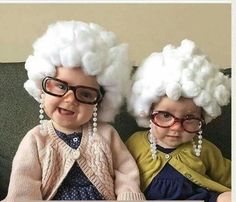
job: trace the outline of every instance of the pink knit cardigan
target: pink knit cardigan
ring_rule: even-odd
[[[98,134],[94,136],[91,135],[90,124],[83,126],[83,133],[80,145],[78,149],[72,149],[63,141],[56,134],[51,121],[45,121],[44,124],[46,131],[43,136],[39,131],[40,127],[37,126],[28,132],[20,144],[13,161],[12,169],[7,198],[6,196],[5,201],[27,200],[49,200],[53,198],[62,182],[75,162],[77,162],[85,174],[103,196],[108,200],[145,200],[144,196],[141,192],[139,186],[140,185],[138,169],[134,160],[119,136],[116,130],[110,125],[103,123],[98,123]]]

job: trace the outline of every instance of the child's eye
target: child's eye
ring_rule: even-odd
[[[163,119],[164,118],[169,118],[173,116],[169,113],[167,112],[162,112]]]
[[[92,102],[96,100],[97,98],[97,92],[93,90],[89,89],[82,88],[78,88],[76,92],[76,95],[78,99],[84,101],[88,102]]]
[[[86,91],[82,92],[81,91],[80,96],[81,96],[85,98],[92,98],[93,97],[91,93],[89,92],[84,92]]]
[[[57,86],[59,89],[66,90],[67,86],[66,88],[66,85],[62,84],[58,83],[60,84],[57,84]]]

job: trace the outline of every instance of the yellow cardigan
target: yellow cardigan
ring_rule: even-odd
[[[134,133],[127,141],[126,144],[131,153],[136,161],[140,171],[141,183],[141,190],[144,191],[151,182],[155,176],[159,173],[167,162],[179,172],[190,180],[194,183],[200,186],[214,191],[221,192],[229,191],[231,187],[231,161],[223,157],[219,149],[213,144],[207,140],[203,139],[202,147],[202,151],[200,157],[195,156],[193,153],[192,143],[190,142],[184,144],[175,149],[174,151],[168,154],[158,151],[156,160],[153,160],[151,155],[150,146],[147,136],[148,132],[146,131]]]

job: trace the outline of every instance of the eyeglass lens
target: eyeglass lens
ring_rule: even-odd
[[[45,83],[45,86],[47,91],[52,93],[56,95],[62,96],[66,93],[68,88],[66,84],[57,80],[49,79],[47,79]]]
[[[101,97],[98,90],[91,87],[81,86],[67,86],[69,85],[65,82],[61,81],[61,80],[50,77],[46,77],[43,81],[43,88],[45,92],[55,96],[61,96],[65,95],[68,91],[69,90],[73,90],[75,96],[78,101],[81,102],[91,104],[95,104],[100,98]]]
[[[166,128],[170,127],[176,123],[177,122],[181,122],[181,124],[184,130],[188,132],[197,132],[201,129],[202,125],[203,125],[201,120],[198,118],[186,118],[180,119],[175,117],[171,114],[167,112],[161,111],[156,111],[158,112],[154,112],[151,116],[151,120],[152,118],[153,123],[160,127]]]
[[[77,88],[76,91],[76,96],[78,100],[86,102],[95,102],[97,100],[98,96],[97,92],[95,90],[79,87],[81,88]]]

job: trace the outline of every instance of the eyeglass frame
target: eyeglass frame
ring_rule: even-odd
[[[166,111],[153,111],[150,115],[150,120],[157,126],[163,128],[168,128],[172,127],[175,123],[180,122],[181,126],[183,129],[185,131],[189,133],[196,133],[200,131],[201,131],[202,127],[205,125],[205,121],[201,118],[196,117],[182,118],[175,117],[174,115]],[[174,120],[172,124],[168,126],[162,126],[156,123],[154,120],[155,116],[159,113],[168,113]],[[198,121],[202,124],[201,125],[198,130],[194,131],[189,131],[184,128],[183,122],[187,120],[192,120],[190,119],[200,120]]]
[[[102,95],[101,91],[95,88],[81,85],[71,86],[65,81],[59,79],[54,77],[48,76],[47,76],[43,78],[42,83],[42,88],[44,92],[50,95],[58,97],[62,97],[70,90],[72,90],[74,94],[75,99],[79,102],[86,104],[95,104],[99,103],[102,99],[103,96]],[[89,89],[95,91],[97,94],[98,95],[96,100],[93,102],[88,102],[79,100],[76,95],[76,90],[79,88]],[[60,82],[66,85],[67,88],[63,94],[61,95],[56,94],[52,93],[46,89],[46,83],[48,79],[52,79],[56,81]]]

